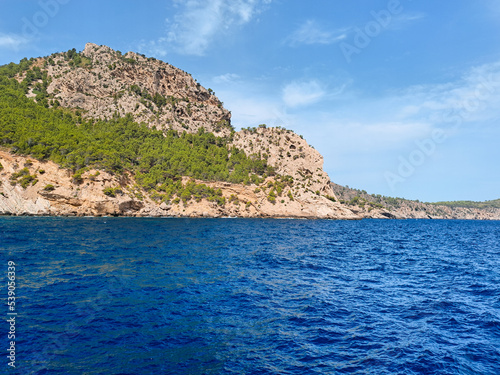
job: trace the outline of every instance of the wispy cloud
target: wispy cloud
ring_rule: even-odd
[[[426,17],[426,14],[419,12],[407,12],[392,17],[387,27],[392,30],[396,30],[398,31],[410,26],[414,23]]]
[[[309,106],[323,101],[330,100],[334,101],[339,99],[345,90],[352,82],[348,80],[340,80],[335,77],[325,77],[321,80],[313,78],[284,82],[281,90],[276,90],[276,83],[270,84],[267,77],[258,77],[248,78],[229,73],[212,78],[212,85],[216,90],[218,96],[232,112],[234,126],[254,126],[261,123],[265,123],[270,126],[284,126],[297,125],[301,123],[294,120],[296,114],[311,112]]]
[[[283,125],[305,135],[314,144],[323,145],[323,150],[333,147],[338,157],[348,157],[354,150],[367,156],[367,163],[371,153],[387,154],[389,164],[394,158],[388,154],[402,151],[409,147],[414,147],[413,141],[427,137],[436,129],[440,129],[450,136],[465,131],[472,126],[484,126],[500,118],[500,109],[497,104],[500,99],[500,61],[470,69],[455,80],[440,84],[417,85],[385,93],[380,93],[375,97],[368,95],[354,86],[354,82],[312,78],[285,82],[280,91],[276,91],[264,84],[263,80],[250,79],[232,74],[225,74],[212,79],[219,97],[232,112],[235,126],[254,126],[260,123],[271,125]],[[316,103],[328,101],[332,104],[326,109],[310,108]]]
[[[394,142],[394,147],[404,139],[414,139],[424,135],[416,130],[421,129],[425,134],[435,129],[441,129],[449,133],[460,132],[471,126],[486,126],[500,119],[500,108],[497,104],[500,100],[500,61],[471,68],[456,79],[444,83],[415,85],[385,93],[380,93],[375,97],[364,94],[360,91],[348,91],[342,96],[350,96],[349,100],[343,102],[326,113],[323,119],[317,121],[318,126],[330,127],[341,123],[343,127],[353,123],[359,134],[370,134],[370,139],[377,142],[387,141]],[[388,135],[394,134],[395,138]],[[380,133],[380,137],[375,136]]]
[[[288,84],[283,88],[283,95],[282,99],[286,106],[291,107],[305,106],[308,105],[313,104],[319,101],[326,95],[326,91],[322,84],[315,80],[311,80],[302,82],[295,81]]]
[[[238,127],[256,126],[259,124],[264,123],[270,126],[285,126],[288,122],[289,118],[285,110],[275,98],[260,96],[253,96],[249,97],[241,92],[219,91],[220,95],[226,97],[225,105],[232,110],[233,116],[232,121],[234,126]]]
[[[241,77],[237,74],[231,73],[225,73],[227,74],[220,75],[213,78],[213,81],[218,84],[225,83],[231,83],[236,81]]]
[[[29,42],[28,41],[25,37],[24,37],[14,34],[10,34],[0,33],[0,48],[18,49],[19,48],[23,45]]]
[[[295,80],[284,85],[282,92],[282,98],[283,105],[290,108],[301,107],[305,107],[322,101],[339,99],[348,87],[352,84],[352,80],[348,78],[341,79],[337,77],[325,76],[320,79],[311,78],[311,79]]]
[[[244,25],[249,22],[258,14],[264,10],[271,0],[190,0],[186,1],[174,0],[178,11],[171,20],[167,20],[167,32],[165,37],[143,44],[141,47],[162,56],[170,49],[182,54],[203,56],[214,41],[235,27]]]
[[[458,120],[461,124],[480,120],[483,121],[500,117],[500,110],[497,105],[500,98],[500,61],[471,68],[458,80],[442,84],[412,86],[398,93],[399,103],[401,104],[398,116],[403,117],[424,119],[436,125],[446,126],[452,124],[456,126]]]
[[[286,109],[279,94],[269,86],[267,77],[263,76],[251,78],[237,75],[232,72],[211,78],[211,87],[215,89],[218,97],[224,102],[224,106],[232,112],[232,123],[237,129],[241,127],[254,126],[264,123],[270,126],[284,126],[288,120],[286,113]]]
[[[326,170],[334,181],[368,189],[373,192],[391,195],[405,196],[408,186],[404,184],[398,185],[398,190],[391,191],[384,176],[388,170],[392,171],[397,167],[401,157],[407,157],[425,140],[430,139],[436,131],[444,135],[446,142],[436,147],[436,152],[426,157],[428,161],[411,182],[420,185],[422,193],[429,184],[429,173],[434,173],[456,167],[456,162],[449,160],[448,154],[457,144],[464,143],[471,133],[477,134],[495,129],[500,115],[498,104],[500,97],[500,61],[470,69],[461,76],[446,83],[417,85],[372,96],[354,88],[343,95],[350,96],[349,100],[333,102],[330,108],[320,111],[316,108],[299,107],[289,108],[289,126],[296,131],[305,135],[306,139],[324,155]],[[497,130],[491,134],[498,134]]]
[[[309,45],[319,44],[326,45],[334,43],[344,39],[347,35],[347,29],[333,30],[328,30],[320,26],[316,20],[307,20],[287,38],[285,42],[290,46]]]

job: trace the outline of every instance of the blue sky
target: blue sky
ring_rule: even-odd
[[[96,1],[59,0],[21,1],[0,1],[0,64],[75,48],[81,51],[87,42],[107,45],[122,52],[135,51],[164,60],[190,73],[205,87],[212,88],[233,115],[233,125],[237,128],[260,125],[283,126],[303,135],[325,158],[325,168],[334,182],[380,194],[424,201],[453,200],[484,200],[500,198],[500,126],[500,2],[493,0],[420,1],[402,0],[317,0],[312,2],[276,0]]]

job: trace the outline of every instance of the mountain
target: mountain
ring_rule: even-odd
[[[74,50],[3,66],[1,71],[0,141],[2,145],[0,175],[0,212],[4,214],[77,215],[292,217],[357,219],[353,212],[334,200],[329,178],[323,170],[323,157],[299,136],[287,129],[261,127],[235,132],[231,125],[230,114],[210,89],[205,89],[188,74],[166,63],[130,52],[124,55],[105,46],[88,44],[81,53]]]
[[[356,219],[365,218],[441,217],[437,207],[432,213],[415,215],[413,210],[396,209],[385,201],[377,201],[373,196],[356,198],[349,189],[333,184],[323,168],[323,157],[300,136],[284,128],[269,128],[265,125],[235,131],[231,123],[231,115],[211,89],[204,88],[189,74],[167,63],[132,52],[123,54],[108,47],[88,43],[82,52],[71,50],[40,58],[24,59],[18,64],[11,63],[0,68],[0,214],[25,215],[113,215],[136,216],[211,217],[231,216],[246,217],[278,217]],[[474,218],[499,218],[498,212],[478,209]],[[451,216],[462,210],[444,206]]]

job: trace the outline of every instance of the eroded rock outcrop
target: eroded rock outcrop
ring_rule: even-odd
[[[244,151],[248,155],[257,154],[265,158],[269,164],[275,166],[277,173],[292,176],[296,184],[297,192],[301,194],[312,193],[318,195],[334,197],[335,195],[330,184],[330,179],[327,174],[323,169],[323,158],[321,154],[313,148],[300,136],[290,130],[279,128],[268,128],[264,126],[250,130],[242,130],[235,135],[233,144]]]
[[[224,182],[196,181],[220,190],[224,205],[203,199],[182,200],[178,199],[168,203],[155,200],[136,183],[131,173],[118,177],[102,171],[88,170],[75,180],[71,171],[65,170],[50,162],[43,163],[24,157],[2,153],[4,168],[2,174],[3,194],[0,198],[0,213],[9,214],[191,216],[214,217],[219,216],[337,218],[354,219],[358,218],[352,211],[335,201],[335,195],[329,184],[330,179],[323,169],[323,157],[303,139],[291,131],[279,128],[260,128],[235,132],[230,125],[230,114],[210,89],[205,89],[187,73],[164,62],[131,52],[124,55],[108,47],[88,43],[80,54],[74,50],[36,59],[34,64],[40,72],[38,76],[29,80],[28,95],[36,100],[46,100],[45,105],[53,107],[61,106],[71,109],[83,117],[101,119],[131,115],[136,121],[164,131],[170,129],[195,133],[201,128],[230,140],[227,145],[228,149],[235,147],[250,155],[265,159],[275,169],[262,183],[241,185]],[[46,96],[41,98],[35,94],[46,87]],[[20,82],[28,75],[24,72],[16,77]],[[190,179],[182,178],[185,185]]]
[[[69,59],[67,53],[57,53],[45,58],[40,58],[35,64],[48,74],[49,83],[47,93],[55,96],[49,103],[80,110],[83,117],[108,119],[116,115],[121,116],[131,114],[137,122],[143,122],[152,127],[164,130],[173,129],[179,131],[197,132],[200,127],[221,136],[229,135],[231,128],[231,113],[223,107],[221,102],[213,93],[196,82],[191,75],[165,62],[131,52],[124,55],[105,46],[88,43],[77,60]]]

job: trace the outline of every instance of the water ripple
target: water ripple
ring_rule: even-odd
[[[19,366],[27,374],[420,374],[499,374],[500,368],[500,223],[471,221],[376,221],[233,220],[98,218],[0,218],[1,261],[14,260],[18,264]]]

